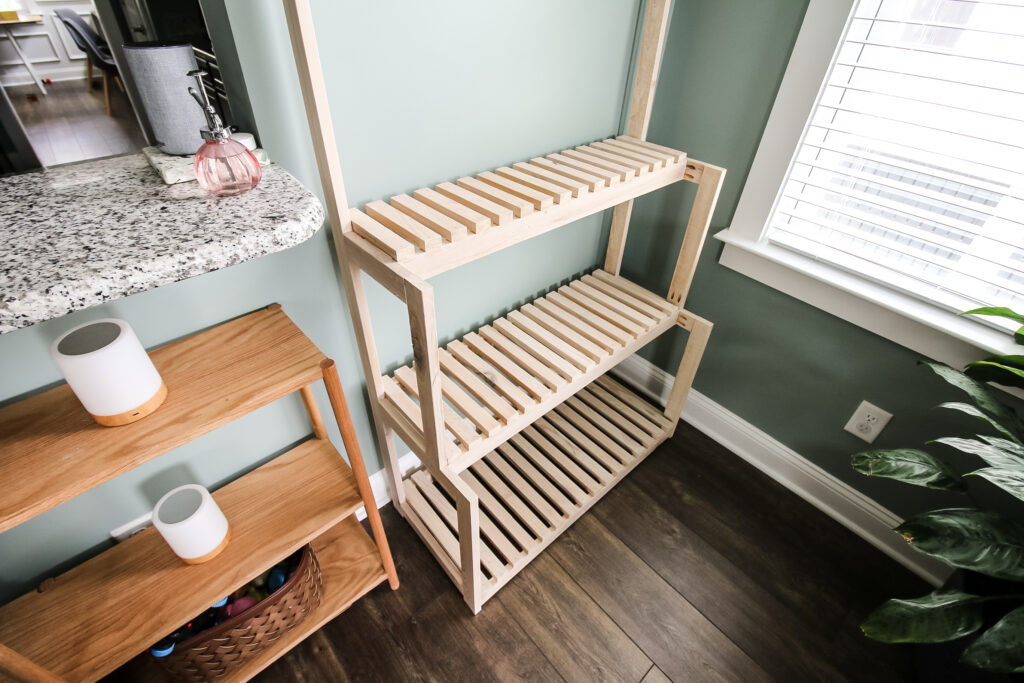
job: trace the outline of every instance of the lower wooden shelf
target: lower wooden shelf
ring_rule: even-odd
[[[488,599],[672,433],[672,422],[657,408],[607,376],[602,376],[463,472],[460,477],[475,490],[480,500],[481,559],[483,599]],[[458,586],[461,582],[457,510],[451,498],[426,470],[420,468],[404,481],[407,518]]]
[[[328,543],[335,528],[350,537],[351,526],[337,526],[363,505],[351,470],[328,439],[312,439],[215,491],[213,495],[230,522],[232,538],[222,554],[201,565],[185,565],[172,551],[152,527],[59,576],[45,591],[26,594],[0,609],[0,642],[58,675],[72,681],[94,680],[112,671],[214,602],[317,537]],[[321,559],[326,579],[333,575],[335,582],[358,582],[362,591],[367,569],[353,577],[343,576],[338,567],[352,563],[349,549],[331,547]],[[368,538],[361,548],[375,553],[376,571],[381,571],[379,554]]]

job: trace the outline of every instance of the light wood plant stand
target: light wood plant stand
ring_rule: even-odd
[[[301,623],[222,680],[247,680],[385,579],[396,589],[398,580],[335,366],[292,322],[277,303],[263,309],[155,350],[150,355],[169,389],[167,400],[156,412],[135,423],[115,428],[98,427],[65,384],[0,409],[0,532],[284,396],[300,393],[315,436],[212,493],[229,521],[232,539],[218,557],[199,565],[184,564],[151,527],[47,582],[40,588],[0,608],[0,681],[93,681],[116,669],[229,593],[310,542],[315,549],[323,577],[321,605]],[[349,461],[342,458],[329,439],[311,387],[319,379],[324,382]],[[376,543],[366,534],[354,515],[364,506]]]
[[[347,205],[308,0],[283,0],[346,294],[356,330],[378,439],[383,453],[391,499],[459,588],[473,612],[673,432],[713,325],[683,308],[724,175],[724,169],[686,158],[685,153],[645,141],[667,23],[669,0],[649,0],[626,134],[586,145],[366,205],[362,211]],[[605,266],[441,348],[438,342],[431,277],[607,208],[614,208]],[[619,275],[633,198],[682,180],[699,187],[667,296],[651,293]],[[674,325],[690,331],[667,407],[655,408],[604,373]],[[362,277],[365,272],[407,305],[415,362],[386,376],[378,359]],[[422,466],[403,477],[393,440],[396,434],[417,454]]]

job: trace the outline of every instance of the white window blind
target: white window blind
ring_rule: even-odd
[[[1024,1],[922,0],[862,0],[857,3],[769,219],[764,237],[775,245],[790,249],[955,311],[996,304],[1024,311]]]

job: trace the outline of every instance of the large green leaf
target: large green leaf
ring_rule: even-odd
[[[962,654],[961,661],[985,670],[1004,673],[1024,672],[1024,605],[1011,611],[974,641]]]
[[[984,478],[1019,499],[1024,500],[1024,469],[1011,469],[996,467],[987,467],[970,473],[970,475]]]
[[[917,599],[890,599],[873,612],[861,626],[862,631],[870,638],[889,643],[932,643],[949,641],[976,631],[982,624],[982,607],[977,596],[953,590],[949,591],[937,591]]]
[[[956,472],[941,460],[921,450],[906,448],[868,451],[855,454],[851,457],[851,466],[857,471],[866,475],[893,479],[911,484],[939,490],[961,490],[965,488]]]
[[[1006,307],[983,307],[961,313],[960,315],[984,315],[1005,318],[1020,323],[1024,324],[1024,316]],[[1024,326],[1015,331],[1014,338],[1017,344],[1024,344]]]
[[[1016,432],[997,421],[973,405],[960,402],[946,402],[937,407],[947,409],[956,410],[983,420],[987,422],[995,428],[999,432],[1016,442],[1020,443],[1021,440]]]
[[[955,437],[943,437],[930,442],[943,444],[966,453],[981,457],[989,466],[1014,469],[1018,468],[1024,471],[1024,447],[1011,441],[994,437],[984,437],[986,441]]]
[[[999,578],[1020,581],[1024,580],[1024,524],[995,512],[973,509],[960,508],[931,511],[907,520],[895,529],[917,550],[959,568],[968,569]]]
[[[932,369],[936,374],[947,382],[968,394],[975,404],[979,408],[998,423],[1018,436],[1020,435],[1020,424],[1015,413],[994,397],[985,385],[946,365],[927,361],[920,361],[925,365]]]
[[[1024,388],[1024,370],[1002,363],[997,360],[986,359],[968,364],[964,371],[967,376],[981,382],[991,382],[1006,386]]]

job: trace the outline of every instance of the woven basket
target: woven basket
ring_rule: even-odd
[[[301,559],[295,570],[283,585],[265,599],[247,609],[177,645],[172,653],[158,660],[169,673],[176,678],[191,681],[212,681],[224,676],[258,654],[303,620],[320,605],[322,585],[320,568],[311,546],[303,547]]]

